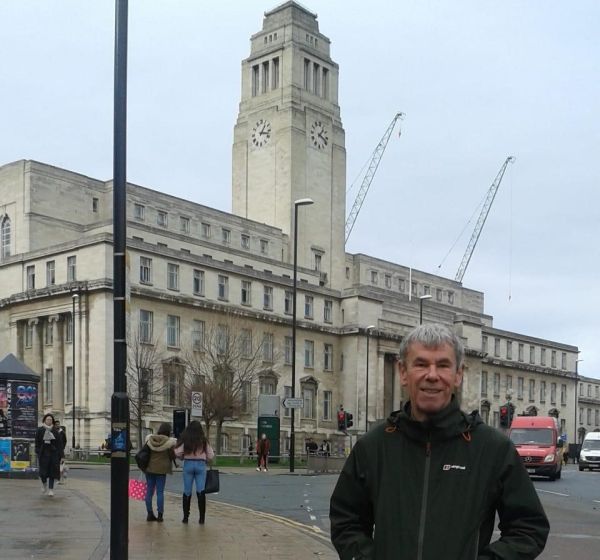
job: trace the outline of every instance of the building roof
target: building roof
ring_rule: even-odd
[[[39,381],[41,376],[37,374],[23,363],[16,358],[12,353],[8,353],[0,362],[0,379],[12,380],[35,381]]]

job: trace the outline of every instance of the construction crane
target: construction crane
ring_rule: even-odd
[[[394,117],[372,155],[369,166],[363,179],[362,183],[351,210],[346,220],[345,227],[345,241],[347,242],[355,223],[356,219],[361,208],[379,164],[388,143],[389,139],[397,121],[404,117],[404,113],[398,112]]]
[[[515,157],[508,156],[501,167],[497,175],[488,192],[476,225],[470,240],[455,278],[456,281],[461,282],[463,278],[484,225],[490,209],[506,170],[508,164],[515,161]]]

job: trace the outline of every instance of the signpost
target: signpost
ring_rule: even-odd
[[[192,391],[191,396],[191,417],[201,417],[203,412],[203,393],[198,391]]]
[[[289,398],[284,398],[283,403],[282,403],[284,408],[288,408],[299,409],[303,408],[304,404],[304,399],[302,398],[295,398],[287,397]]]

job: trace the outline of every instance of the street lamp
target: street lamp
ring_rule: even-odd
[[[377,328],[373,325],[369,325],[366,329],[367,342],[366,361],[366,389],[365,402],[366,400],[365,409],[365,434],[368,430],[368,424],[369,386],[369,356],[370,340],[370,336],[371,330]]]
[[[574,438],[573,443],[576,444],[578,443],[577,430],[577,424],[578,402],[578,392],[579,388],[578,379],[578,363],[584,360],[582,359],[576,359],[575,364],[575,401],[574,424]]]
[[[298,224],[298,208],[301,206],[311,205],[315,202],[309,198],[304,198],[294,201],[294,231],[293,242],[294,246],[293,267],[293,299],[292,334],[292,386],[291,391],[293,400],[295,397],[296,375],[296,321],[297,277],[297,268]],[[295,408],[291,407],[291,414],[290,445],[290,460],[289,471],[294,473],[295,445]]]
[[[421,325],[423,321],[423,301],[427,299],[432,299],[432,294],[428,294],[426,295],[419,296],[419,325]]]
[[[75,393],[76,384],[75,380],[76,368],[75,370],[76,356],[76,348],[75,335],[76,331],[75,324],[75,320],[76,304],[79,298],[79,294],[73,294],[72,299],[72,334],[71,332],[72,340],[72,452],[74,458],[75,452],[75,447],[76,443],[75,432],[76,421],[75,406],[76,402]]]

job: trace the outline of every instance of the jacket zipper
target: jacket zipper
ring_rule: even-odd
[[[431,442],[427,441],[426,446],[425,461],[424,478],[422,500],[419,526],[418,541],[418,551],[417,560],[422,560],[423,556],[423,547],[424,539],[428,497],[429,477],[431,458]]]

